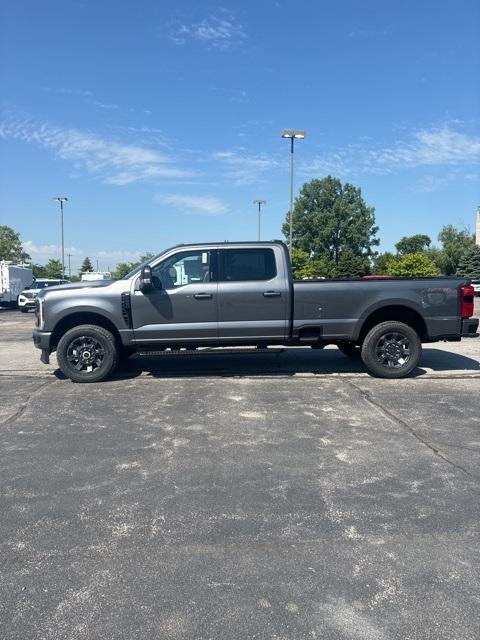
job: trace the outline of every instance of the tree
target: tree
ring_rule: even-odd
[[[19,233],[15,232],[12,228],[5,225],[0,225],[0,260],[11,261],[17,263],[27,263],[31,260],[30,255],[23,250],[23,248]]]
[[[60,260],[54,259],[50,259],[44,267],[44,275],[41,277],[50,278],[59,278],[59,279],[63,277],[63,273],[62,264]]]
[[[360,189],[348,183],[342,184],[338,178],[328,176],[322,179],[316,179],[304,184],[295,202],[293,214],[293,247],[306,252],[312,259],[323,260],[330,264],[337,265],[344,250],[350,249],[354,255],[368,257],[375,254],[374,247],[380,242],[375,238],[378,228],[375,224],[374,207],[368,207],[362,197]],[[281,228],[286,238],[289,233],[289,215]]]
[[[133,263],[123,262],[117,264],[115,268],[112,272],[112,278],[115,280],[121,279],[128,273],[136,266],[141,263]]]
[[[47,277],[45,272],[45,268],[46,269],[44,265],[32,264],[32,267],[33,277],[37,279]]]
[[[411,236],[406,236],[402,237],[400,241],[396,243],[395,246],[399,255],[403,255],[423,252],[427,250],[431,243],[431,240],[429,236],[424,234],[418,234]]]
[[[300,249],[294,249],[292,257],[292,274],[295,279],[299,279],[329,277],[331,274],[331,266],[327,261],[323,260],[313,259],[307,252]]]
[[[457,271],[457,275],[464,276],[468,278],[476,279],[480,279],[480,246],[474,246],[468,251],[467,251],[461,259],[459,263]]]
[[[90,260],[88,256],[84,259],[84,260],[80,269],[80,273],[93,272],[93,267]]]
[[[372,270],[374,274],[381,274],[386,275],[388,272],[388,266],[391,261],[395,259],[395,255],[390,252],[385,252],[376,256],[374,262]]]
[[[441,273],[436,265],[425,253],[418,252],[395,257],[388,263],[387,274],[398,277],[421,277],[436,276]]]
[[[356,255],[349,247],[342,252],[335,270],[336,277],[345,278],[363,276],[370,273],[370,265],[368,257]]]
[[[442,252],[437,258],[436,262],[442,272],[446,275],[451,275],[455,274],[459,266],[460,260],[465,253],[475,246],[475,236],[467,229],[458,229],[451,225],[445,225],[440,232],[437,239],[442,243]]]
[[[140,261],[117,263],[116,267],[112,273],[112,278],[115,280],[123,278],[127,274],[141,264],[150,260],[154,257],[153,253],[148,252],[140,257]]]

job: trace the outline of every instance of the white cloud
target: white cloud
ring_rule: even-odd
[[[233,13],[226,10],[221,10],[218,15],[212,15],[198,22],[188,23],[176,23],[170,25],[169,37],[176,45],[183,45],[189,40],[196,40],[205,43],[214,48],[222,49],[226,49],[246,39],[246,35],[241,24],[237,20]]]
[[[109,110],[116,110],[120,108],[121,107],[117,104],[104,103],[96,99],[93,99],[88,101],[91,105],[102,109]]]
[[[31,256],[34,261],[38,260],[54,258],[58,259],[61,254],[61,246],[53,244],[47,244],[39,245],[30,240],[27,240],[22,242],[24,250]],[[65,255],[69,254],[72,256],[80,256],[84,254],[82,250],[72,246],[65,246]]]
[[[406,140],[399,140],[393,145],[375,148],[373,140],[362,140],[360,144],[350,144],[345,147],[333,149],[321,156],[317,156],[309,163],[304,163],[301,167],[302,174],[324,174],[328,173],[344,176],[364,173],[385,174],[424,167],[473,166],[480,164],[480,138],[456,130],[448,125],[439,127],[414,131]],[[424,183],[428,191],[444,181],[436,178]]]
[[[93,97],[93,92],[89,90],[75,89],[62,87],[54,88],[48,87],[44,87],[44,90],[51,93],[55,93],[63,95],[70,95],[84,97]]]
[[[78,264],[88,255],[92,261],[99,260],[103,265],[110,261],[116,264],[119,262],[127,262],[139,260],[141,255],[145,254],[145,251],[135,250],[104,250],[92,248],[88,249],[84,249],[72,246],[65,246],[65,262],[68,267],[68,254],[70,254],[72,267]],[[27,240],[22,243],[24,249],[32,258],[33,262],[38,263],[44,263],[51,259],[61,259],[61,246],[54,244],[37,244],[31,240]]]
[[[463,163],[480,162],[480,138],[471,137],[445,126],[437,129],[423,130],[414,133],[413,140],[406,143],[400,142],[393,147],[371,152],[371,159],[382,164],[405,167],[416,167],[424,165],[453,165]]]
[[[73,164],[76,169],[85,169],[88,173],[100,176],[105,183],[123,185],[142,180],[155,180],[165,178],[177,178],[190,177],[191,173],[175,167],[169,157],[149,148],[133,144],[127,144],[108,139],[93,133],[76,129],[56,127],[27,118],[23,119],[12,118],[0,124],[0,137],[20,140],[29,143],[33,143],[45,148],[53,150],[56,156]]]
[[[213,154],[212,159],[225,165],[225,176],[231,180],[236,185],[244,185],[261,182],[263,181],[264,174],[283,165],[284,163],[270,155],[264,153],[254,154],[247,152],[244,148],[217,152]]]
[[[188,196],[176,194],[166,195],[157,194],[155,201],[159,204],[171,206],[185,214],[193,214],[220,215],[226,212],[228,208],[225,202],[214,196]]]

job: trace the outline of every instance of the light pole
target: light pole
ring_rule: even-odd
[[[63,208],[63,204],[68,201],[68,198],[63,196],[59,196],[52,199],[60,203],[61,219],[61,234],[62,256],[62,278],[65,279],[65,265],[64,242],[64,227]]]
[[[301,130],[284,130],[282,133],[282,138],[287,138],[291,140],[291,160],[290,183],[290,201],[289,224],[289,248],[290,256],[292,256],[292,252],[293,246],[292,242],[293,230],[293,200],[294,178],[294,139],[301,139],[305,138],[305,131]]]
[[[263,199],[254,199],[253,203],[258,205],[258,239],[260,242],[261,236],[261,207],[267,203],[267,201]]]

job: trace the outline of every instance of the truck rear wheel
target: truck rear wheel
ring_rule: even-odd
[[[410,326],[404,323],[395,321],[387,321],[379,324],[372,328],[365,338],[361,351],[362,360],[369,371],[375,376],[385,378],[401,378],[406,376],[416,368],[422,353],[421,341],[416,331]]]
[[[66,332],[59,341],[57,348],[57,357],[61,371],[74,382],[98,382],[105,379],[112,374],[119,362],[119,353],[115,338],[111,332],[102,327],[95,325],[80,325]]]

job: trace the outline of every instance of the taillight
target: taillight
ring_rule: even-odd
[[[465,285],[460,288],[460,313],[462,319],[467,319],[474,315],[474,287],[470,285]]]

